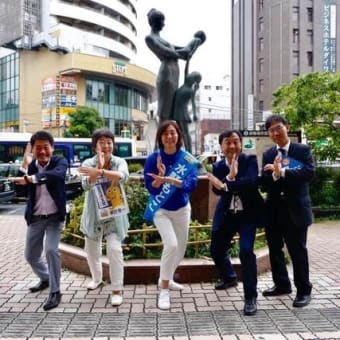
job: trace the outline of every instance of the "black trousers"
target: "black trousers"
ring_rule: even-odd
[[[275,211],[270,213],[274,213],[275,219],[266,228],[266,235],[269,249],[269,253],[273,280],[276,286],[284,288],[290,288],[291,285],[287,270],[283,249],[285,243],[291,259],[293,268],[294,283],[297,290],[297,295],[309,295],[312,289],[312,285],[309,280],[309,267],[307,245],[306,247],[308,226],[294,224],[290,217],[287,209],[284,203]]]

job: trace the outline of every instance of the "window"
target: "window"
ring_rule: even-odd
[[[307,60],[308,66],[311,66],[312,68],[313,64],[313,52],[309,51],[308,53],[307,51]]]
[[[261,38],[259,40],[259,50],[260,52],[264,50],[264,40],[265,39]]]
[[[298,22],[299,20],[299,7],[295,6],[293,8],[292,19],[293,21]]]
[[[264,0],[259,0],[258,4],[259,8],[259,11],[263,11],[264,7]]]
[[[260,79],[259,82],[259,93],[263,93],[264,91],[264,79]]]
[[[308,7],[307,10],[307,18],[308,22],[313,22],[313,9],[312,7]]]
[[[299,29],[295,28],[293,30],[293,43],[298,44],[299,42]]]
[[[309,45],[313,45],[313,30],[307,30],[307,32],[308,42],[311,44]]]
[[[259,29],[258,27],[259,31],[259,32],[263,32],[264,28],[264,19],[265,18],[261,17],[259,19]]]
[[[300,73],[299,70],[299,63],[300,65],[299,56],[299,51],[293,51],[293,58],[292,62],[293,72],[295,74]]]
[[[264,66],[264,58],[259,58],[258,65],[258,70],[260,73],[263,72]]]
[[[204,85],[204,89],[207,90],[211,90],[211,85]]]
[[[264,109],[264,102],[265,101],[261,100],[259,102],[259,111],[263,111]]]
[[[216,88],[216,90],[222,90],[223,88],[223,86],[219,85],[217,85]]]

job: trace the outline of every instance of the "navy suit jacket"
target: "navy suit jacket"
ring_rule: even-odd
[[[28,175],[35,175],[37,183],[32,183],[28,184],[28,196],[26,209],[25,214],[25,219],[29,225],[32,221],[33,211],[36,200],[36,185],[46,184],[47,189],[52,198],[57,206],[59,215],[60,221],[64,221],[66,214],[66,202],[65,179],[68,166],[67,160],[65,158],[57,156],[52,156],[48,166],[44,172],[38,173],[38,168],[37,168],[35,159],[29,164],[28,169]]]
[[[241,153],[238,158],[238,173],[234,181],[227,181],[226,176],[229,174],[230,170],[224,159],[213,164],[213,174],[224,183],[227,183],[228,191],[219,190],[214,187],[212,189],[215,194],[220,196],[220,199],[217,204],[214,216],[213,225],[213,230],[217,230],[225,225],[228,221],[226,218],[226,213],[229,209],[233,194],[237,194],[241,199],[243,207],[243,211],[239,221],[246,223],[252,223],[256,225],[260,225],[263,212],[263,199],[258,189],[258,178],[259,173],[257,159],[255,155],[248,155]]]
[[[284,204],[287,208],[287,213],[293,223],[299,226],[309,226],[312,222],[312,216],[311,201],[309,191],[309,185],[315,174],[315,170],[314,163],[309,146],[302,144],[291,142],[288,151],[288,157],[296,160],[301,163],[301,167],[286,168],[284,178],[280,177],[277,181],[274,181],[271,171],[262,171],[262,177],[261,181],[263,186],[263,190],[267,192],[267,197],[265,202],[268,221],[270,224],[274,223],[277,210],[282,208],[283,204],[282,200],[284,200]],[[277,154],[277,147],[274,146],[263,153],[262,165],[272,164]]]

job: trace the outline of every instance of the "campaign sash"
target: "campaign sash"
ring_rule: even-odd
[[[170,171],[170,172],[165,175],[171,177],[181,180],[185,179],[188,175],[192,173],[197,169],[198,165],[198,161],[189,153],[183,150],[181,150],[178,156],[174,165]],[[176,188],[175,186],[168,183],[164,183],[159,194],[155,195],[150,195],[146,208],[144,215],[144,218],[149,221],[153,222],[154,215],[158,209],[162,207],[165,203],[172,195],[175,192]]]

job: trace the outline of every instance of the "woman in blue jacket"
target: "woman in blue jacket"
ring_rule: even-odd
[[[184,287],[173,281],[174,273],[177,267],[184,256],[188,237],[189,226],[191,215],[191,208],[189,200],[190,193],[196,188],[197,182],[197,161],[191,154],[182,149],[183,143],[183,134],[179,127],[175,121],[165,121],[160,124],[157,132],[156,139],[159,149],[150,155],[147,159],[145,164],[144,173],[145,185],[150,194],[150,198],[145,213],[145,218],[153,222],[160,234],[163,244],[163,250],[161,260],[159,285],[161,289],[157,306],[161,309],[170,309],[170,304],[169,289],[176,290],[180,290]]]

